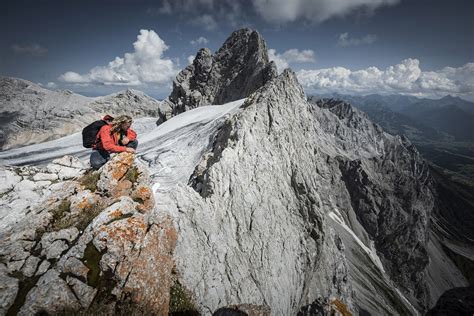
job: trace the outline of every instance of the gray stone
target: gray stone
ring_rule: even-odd
[[[22,179],[22,177],[18,175],[14,172],[10,170],[1,168],[3,169],[0,169],[0,194],[3,194],[7,192],[12,190]]]
[[[69,277],[67,277],[67,282],[72,288],[81,305],[84,309],[88,308],[92,302],[97,292],[97,289],[95,289],[87,285],[75,278]]]
[[[65,310],[78,310],[81,306],[73,293],[65,281],[60,277],[58,272],[54,270],[50,270],[40,277],[40,278],[35,286],[28,293],[26,297],[25,302],[17,315],[32,315],[40,311],[44,311],[51,315]]]
[[[69,248],[67,243],[63,240],[57,240],[52,243],[46,248],[43,249],[42,254],[43,255],[49,260],[50,259],[58,259],[64,251],[68,249]]]
[[[33,256],[30,256],[25,262],[24,267],[23,265],[22,271],[23,275],[27,277],[31,277],[36,274],[35,273],[39,263],[42,260],[37,257]]]
[[[49,247],[54,241],[58,240],[62,240],[66,241],[70,243],[75,240],[78,236],[79,234],[79,230],[75,227],[71,227],[69,228],[63,229],[59,231],[50,232],[43,234],[42,238],[41,239],[41,243],[43,248],[49,248]]]
[[[36,187],[36,186],[35,182],[26,179],[17,183],[14,188],[15,191],[33,191]]]
[[[9,271],[9,272],[13,272],[20,271],[24,264],[26,260],[22,259],[24,260],[10,261],[7,262],[7,267]]]
[[[37,277],[39,275],[40,275],[44,274],[49,268],[51,264],[50,263],[48,260],[43,260],[39,266],[36,272]]]
[[[38,173],[33,176],[33,180],[36,181],[53,181],[58,180],[58,176],[57,174],[49,173],[45,173],[41,172],[39,173]]]
[[[89,270],[84,264],[82,261],[74,257],[68,257],[62,264],[61,260],[58,264],[59,267],[63,273],[70,273],[78,277],[82,278],[82,280],[87,280],[87,274]]]
[[[247,97],[253,92],[275,77],[277,73],[275,64],[269,61],[265,42],[258,32],[246,28],[233,32],[214,56],[207,47],[199,50],[192,64],[181,71],[173,82],[173,89],[171,95],[163,102],[169,105],[167,112],[160,113],[159,124],[172,116],[201,105],[222,104]]]
[[[0,264],[0,315],[5,315],[10,307],[13,303],[16,297],[19,287],[19,283],[18,279],[8,276],[8,272],[6,268],[3,264]]]

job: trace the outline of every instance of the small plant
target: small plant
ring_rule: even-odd
[[[78,230],[83,231],[92,221],[104,208],[101,204],[95,204],[84,209],[80,214],[74,215],[69,214],[70,202],[66,203],[63,200],[57,210],[53,211],[53,217],[52,230],[55,231],[75,226]]]
[[[53,219],[53,226],[55,222],[60,222],[70,211],[71,202],[69,200],[65,199],[63,199],[59,204],[57,208],[52,211]]]
[[[95,171],[91,169],[86,172],[79,180],[80,184],[84,186],[84,188],[91,191],[91,192],[95,192],[97,189],[97,184],[100,177],[101,173],[97,171]]]
[[[192,301],[191,296],[187,290],[176,280],[170,289],[170,292],[169,315],[200,315]]]
[[[101,204],[95,204],[91,206],[84,209],[82,213],[80,214],[76,220],[75,226],[81,231],[82,231],[92,222],[94,218],[98,216],[104,208]]]
[[[138,179],[140,173],[139,172],[137,167],[135,166],[133,167],[128,169],[127,173],[125,174],[124,179],[128,180],[133,183],[136,183]]]

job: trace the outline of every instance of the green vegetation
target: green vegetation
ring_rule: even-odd
[[[91,192],[95,192],[97,189],[97,183],[100,177],[101,173],[97,171],[95,171],[91,169],[86,172],[79,180],[80,184],[84,186],[84,188],[91,191]]]
[[[196,308],[192,301],[191,296],[187,290],[176,280],[170,289],[170,293],[169,314],[172,315],[200,315]]]
[[[135,166],[130,168],[129,168],[126,174],[125,173],[124,179],[128,180],[133,183],[136,183],[138,179],[140,173],[139,172],[137,167]]]
[[[52,211],[53,219],[53,227],[60,224],[64,219],[70,213],[70,209],[71,203],[68,199],[63,199],[59,204],[57,208]]]
[[[90,207],[85,208],[79,215],[75,220],[75,222],[74,226],[80,230],[81,231],[85,230],[85,229],[93,220],[96,217],[101,213],[104,208],[101,204],[95,204]]]
[[[88,243],[84,252],[83,258],[83,262],[89,270],[87,276],[87,284],[95,288],[98,286],[100,273],[100,268],[99,264],[102,256],[100,252],[95,247],[92,242]]]
[[[104,208],[101,204],[95,204],[91,206],[85,208],[78,214],[72,215],[70,211],[70,207],[71,203],[66,199],[62,200],[57,209],[53,210],[53,219],[50,230],[56,231],[74,226],[82,232],[92,221]]]

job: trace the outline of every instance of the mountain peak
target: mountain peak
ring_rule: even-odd
[[[222,104],[244,98],[277,76],[275,63],[269,61],[266,43],[258,32],[247,27],[233,32],[214,55],[208,48],[202,48],[197,52],[194,62],[179,73],[173,83],[173,89],[166,101],[169,106],[168,113],[164,114],[165,120],[172,116],[202,105],[217,104]]]

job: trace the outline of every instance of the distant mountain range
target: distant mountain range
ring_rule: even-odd
[[[472,183],[474,178],[474,103],[449,95],[437,100],[398,95],[383,95],[373,94],[365,96],[344,95],[336,93],[323,95],[309,96],[309,102],[315,103],[322,98],[344,100],[366,113],[372,121],[378,124],[386,131],[394,135],[404,135],[414,143],[426,159],[458,175],[467,176]]]
[[[440,99],[423,99],[411,96],[395,95],[382,95],[374,94],[363,96],[346,95],[335,93],[331,94],[313,96],[314,99],[325,98],[333,98],[346,101],[363,111],[367,113],[372,120],[380,125],[386,130],[393,134],[405,135],[415,142],[440,141],[474,141],[474,103],[455,97],[449,95]]]

